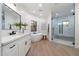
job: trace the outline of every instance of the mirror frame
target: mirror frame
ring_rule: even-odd
[[[19,17],[20,23],[21,24],[21,15],[11,8],[4,3],[2,5],[2,23],[3,21],[5,23],[5,19],[4,15],[5,17],[4,13],[3,6],[5,6],[14,12],[18,15],[19,15],[20,19]],[[3,25],[3,22],[2,24],[1,29],[3,30],[7,30],[5,28],[5,24]],[[20,26],[19,30],[21,30],[21,26]],[[9,30],[10,30],[10,29],[9,28]],[[13,30],[14,30],[14,29],[13,28]]]

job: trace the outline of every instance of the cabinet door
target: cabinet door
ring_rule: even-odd
[[[31,36],[27,35],[21,38],[20,39],[19,41],[18,39],[19,49],[19,56],[25,56],[26,55],[28,50],[29,50],[31,41],[30,42],[30,37]]]
[[[7,45],[2,47],[3,49],[3,56],[18,56],[18,44],[16,42],[12,42],[14,43],[11,43]]]
[[[26,55],[28,51],[31,46],[31,38],[30,40],[31,37],[27,35],[25,41],[25,47],[26,51],[25,49]]]
[[[25,56],[25,42],[23,38],[22,38],[18,41],[19,47],[19,56]]]

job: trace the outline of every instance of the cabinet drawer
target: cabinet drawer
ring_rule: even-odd
[[[3,46],[3,55],[6,56],[17,56],[18,54],[18,44],[15,42],[13,42],[5,46]]]

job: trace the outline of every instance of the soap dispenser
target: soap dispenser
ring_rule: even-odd
[[[9,29],[12,29],[12,25],[10,23]]]

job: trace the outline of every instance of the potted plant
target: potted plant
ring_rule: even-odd
[[[16,28],[22,29],[20,28],[25,29],[27,28],[25,27],[29,24],[24,23],[26,24],[20,23],[17,23],[13,24],[17,27]]]
[[[15,28],[21,29],[21,23],[20,22],[18,23],[13,24],[17,27]]]
[[[29,25],[25,23],[21,25],[23,29],[26,29],[26,26]]]

